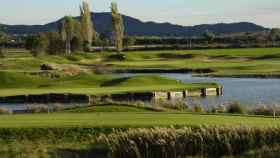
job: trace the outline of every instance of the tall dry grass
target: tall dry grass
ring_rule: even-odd
[[[109,150],[109,157],[116,158],[123,158],[127,157],[132,158],[184,158],[189,156],[206,157],[239,156],[251,150],[255,150],[264,146],[270,146],[280,143],[280,128],[256,129],[255,128],[241,127],[236,128],[230,127],[219,127],[213,128],[201,127],[199,128],[184,128],[180,129],[170,128],[137,129],[131,129],[125,132],[114,132],[113,134],[100,136],[95,147],[102,148]]]

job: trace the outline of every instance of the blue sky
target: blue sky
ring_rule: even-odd
[[[114,0],[117,2],[122,13],[128,15],[138,18],[144,21],[169,22],[184,25],[208,24],[224,22],[228,23],[231,22],[248,21],[269,27],[280,27],[280,0]],[[79,9],[78,7],[82,0],[3,0],[0,6],[0,23],[11,24],[42,24],[47,23],[62,17],[65,15],[71,15],[75,16],[79,14]],[[98,12],[109,11],[110,4],[111,0],[86,0],[91,3],[92,10]]]

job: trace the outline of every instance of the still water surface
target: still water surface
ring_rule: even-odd
[[[210,107],[223,104],[226,104],[233,101],[238,101],[245,105],[250,106],[256,106],[264,104],[269,105],[280,104],[280,79],[267,79],[245,78],[220,78],[198,77],[194,77],[190,74],[171,73],[147,74],[141,74],[125,73],[115,75],[119,77],[124,77],[140,75],[158,75],[166,77],[172,78],[188,83],[214,82],[220,84],[224,86],[224,95],[219,97],[210,97],[202,98],[196,97],[188,98],[188,104],[201,104],[207,106],[205,107]],[[25,105],[15,104],[16,105],[10,104],[0,104],[0,106],[4,106],[11,110],[19,110],[27,108]],[[70,107],[75,105],[64,105]],[[48,105],[51,107],[54,105]]]
[[[199,77],[194,77],[190,74],[167,73],[161,74],[134,74],[129,73],[125,74],[122,74],[122,76],[148,75],[158,75],[173,78],[185,82],[197,83],[206,82],[213,82],[218,83],[224,86],[224,96],[218,97],[196,98],[189,98],[189,102],[199,102],[203,104],[203,105],[212,106],[216,105],[225,104],[232,101],[238,101],[246,105],[251,106],[255,106],[263,104],[273,105],[274,104],[280,103],[280,79],[268,79],[246,78],[221,78]]]

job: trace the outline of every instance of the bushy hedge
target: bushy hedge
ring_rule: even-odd
[[[245,107],[238,102],[233,102],[229,104],[227,111],[228,113],[237,114],[242,114],[246,113],[246,111]]]

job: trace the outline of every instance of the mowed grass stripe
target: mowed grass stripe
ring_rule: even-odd
[[[46,89],[42,88],[21,88],[1,89],[0,92],[0,96],[4,96],[25,95],[30,95],[55,93],[62,94],[68,93],[77,94],[86,94],[90,95],[103,94],[112,94],[116,93],[135,92],[151,92],[159,90],[167,91],[168,90],[179,90],[186,89],[190,90],[192,89],[209,88],[213,88],[218,87],[218,85],[214,83],[188,83],[186,84],[177,84],[165,85],[135,86],[130,86],[132,87],[127,86],[105,87],[83,88],[54,88],[56,87]]]
[[[54,114],[44,114],[22,115],[6,115],[0,116],[0,128],[52,128],[75,127],[91,127],[89,128],[98,127],[120,128],[137,127],[147,127],[170,126],[202,126],[200,125],[213,126],[225,125],[228,126],[237,126],[244,125],[254,127],[263,127],[280,126],[280,119],[260,117],[237,116],[217,115],[205,115],[182,113],[134,113],[130,112],[128,113],[95,113],[73,114],[64,113]]]

